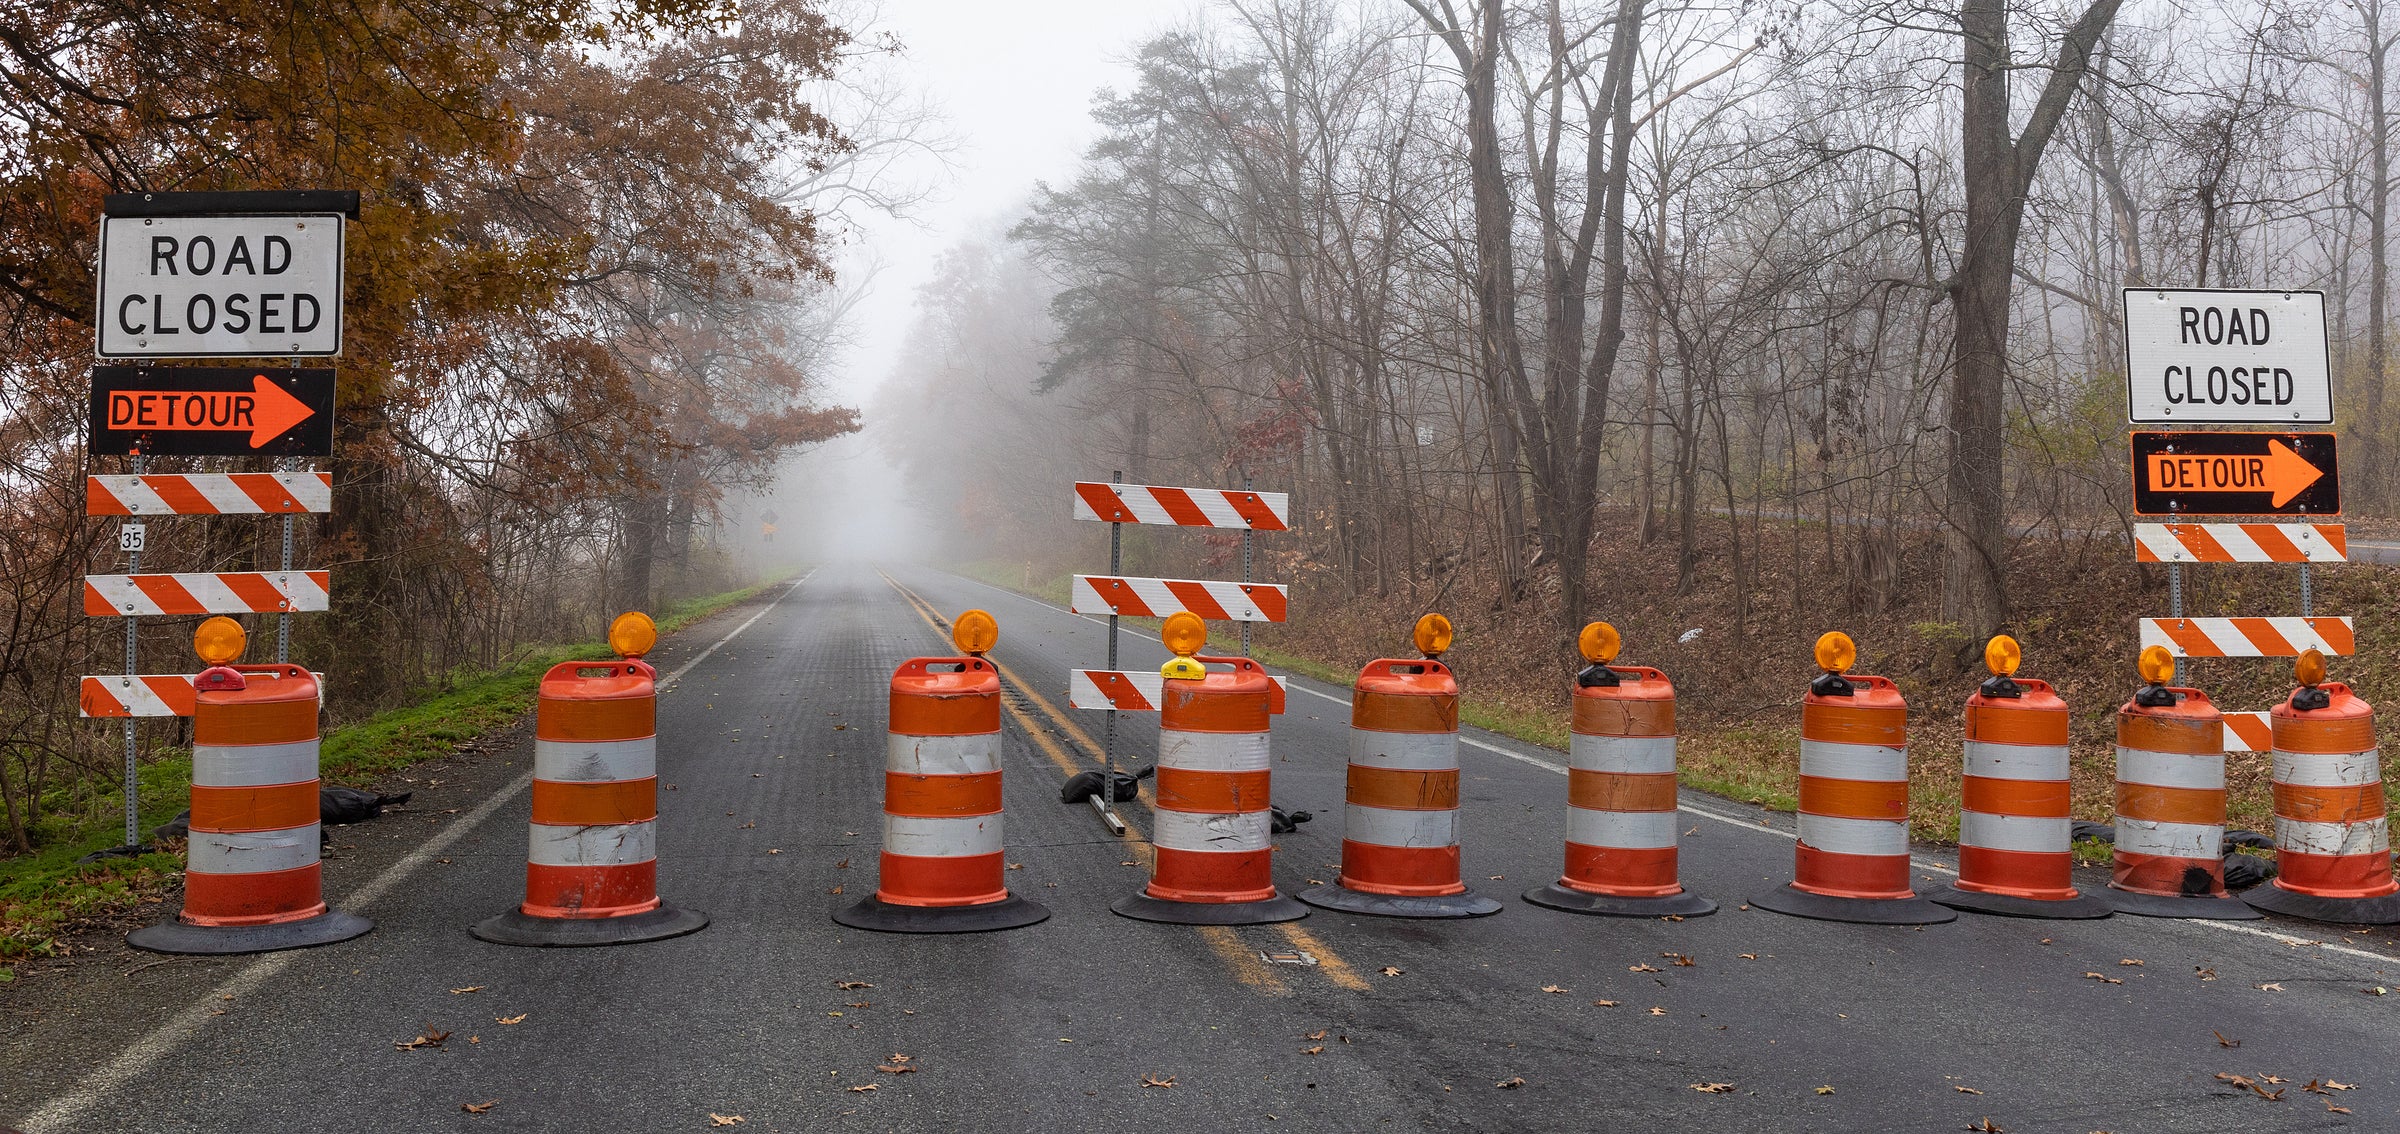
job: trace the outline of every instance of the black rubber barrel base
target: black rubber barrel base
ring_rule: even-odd
[[[832,921],[848,927],[880,932],[911,934],[943,934],[988,932],[1027,927],[1048,919],[1052,913],[1047,907],[1011,894],[1000,901],[968,906],[926,907],[889,903],[871,895],[854,905],[832,911]]]
[[[2230,895],[2159,896],[2117,889],[2112,885],[2108,891],[2108,899],[2119,913],[2150,917],[2216,920],[2257,920],[2263,916],[2243,901]]]
[[[2382,925],[2400,924],[2400,893],[2367,898],[2332,898],[2308,895],[2281,887],[2279,883],[2271,881],[2244,892],[2241,897],[2246,904],[2259,910],[2330,924]]]
[[[1583,892],[1555,883],[1526,891],[1523,896],[1524,901],[1547,908],[1586,915],[1644,918],[1705,916],[1718,910],[1715,902],[1687,891],[1672,895],[1645,898],[1621,897]]]
[[[1132,919],[1169,924],[1230,926],[1269,924],[1295,920],[1308,916],[1310,909],[1290,897],[1279,894],[1266,900],[1237,903],[1207,903],[1163,901],[1141,893],[1113,903],[1112,912]]]
[[[2104,897],[2094,893],[2078,893],[2075,897],[2063,899],[2039,899],[1969,890],[1952,885],[1930,896],[1931,901],[1950,908],[2001,916],[2036,919],[2079,920],[2106,918],[2115,913],[2115,906]]]
[[[178,921],[147,927],[128,934],[125,941],[133,947],[153,952],[184,955],[240,955],[320,946],[349,940],[370,932],[375,925],[365,917],[331,910],[324,914],[305,920],[271,925],[236,927],[211,927],[186,924]]]
[[[699,911],[663,905],[643,913],[619,917],[586,919],[533,917],[516,908],[472,926],[470,932],[479,939],[503,945],[530,947],[599,947],[662,940],[697,932],[708,924],[708,916]]]
[[[1442,896],[1402,896],[1377,894],[1354,890],[1334,883],[1312,888],[1297,895],[1299,901],[1325,909],[1383,917],[1431,919],[1450,919],[1489,916],[1504,908],[1501,902],[1469,891]]]
[[[1957,913],[1918,896],[1896,899],[1864,899],[1837,897],[1815,894],[1788,885],[1749,900],[1752,906],[1788,915],[1820,920],[1860,924],[1897,925],[1930,925],[1956,921]]]

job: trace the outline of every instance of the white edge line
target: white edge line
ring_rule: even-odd
[[[2400,961],[2398,957],[2231,922],[2205,919],[2161,919],[2269,939],[2291,947],[2310,947],[2390,965]],[[1796,843],[1798,835],[1752,821],[1679,802],[1677,810],[1748,831],[1772,835]],[[1483,741],[1462,731],[1460,738],[1464,744],[1561,775],[1569,770],[1563,765]],[[1087,621],[1104,624],[1104,620],[1066,611],[1040,599],[964,576],[953,576]],[[1912,857],[1911,866],[1944,874],[1957,875],[1955,867]],[[1347,703],[1342,699],[1296,683],[1289,687],[1335,703]],[[1123,628],[1119,632],[1157,643],[1157,638]],[[1298,680],[1309,680],[1294,674]]]
[[[87,1072],[74,1090],[37,1109],[21,1121],[27,1134],[70,1129],[66,1120],[82,1118],[100,1099],[150,1068],[213,1018],[214,1006],[249,994],[299,958],[300,950],[271,953],[254,960],[176,1015],[96,1069]],[[357,909],[369,907],[528,788],[533,778],[530,770],[335,904]],[[734,638],[814,576],[814,569],[733,630],[679,668],[661,684],[676,680]]]

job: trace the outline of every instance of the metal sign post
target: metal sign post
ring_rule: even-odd
[[[1242,582],[1248,590],[1247,585],[1253,582],[1253,530],[1245,527],[1242,535],[1241,552]],[[1252,627],[1248,621],[1239,622],[1240,648],[1242,656],[1249,657],[1252,652]],[[1246,475],[1243,481],[1244,493],[1251,491],[1252,479]],[[1112,574],[1117,573],[1112,564]]]
[[[1121,819],[1114,813],[1111,802],[1116,780],[1116,773],[1113,753],[1118,711],[1111,707],[1105,714],[1103,753],[1103,779],[1101,789],[1091,797],[1092,806],[1112,834],[1122,836],[1126,829]],[[1108,617],[1107,666],[1110,671],[1117,670],[1119,662],[1119,616],[1113,606]],[[1113,576],[1122,572],[1121,523],[1112,521],[1110,525],[1110,569]],[[1111,482],[1123,481],[1122,469],[1112,472]]]
[[[123,725],[124,753],[123,773],[124,779],[125,849],[127,853],[141,853],[145,850],[141,838],[138,796],[138,753],[135,718],[128,716]],[[131,546],[128,552],[128,573],[139,573],[142,549],[146,546],[146,525],[128,521],[120,528],[120,547]],[[124,657],[125,673],[130,684],[138,676],[138,621],[130,618],[125,620],[124,639]],[[147,457],[138,453],[132,457],[132,470],[137,476],[145,470]]]

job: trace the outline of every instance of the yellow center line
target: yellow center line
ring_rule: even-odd
[[[1201,936],[1233,972],[1237,981],[1271,995],[1286,995],[1286,986],[1233,927],[1202,926]],[[1363,992],[1372,988],[1336,952],[1295,923],[1287,922],[1270,927],[1294,947],[1317,958],[1317,967],[1334,984],[1348,991]],[[1069,717],[998,660],[988,658],[1004,680],[1087,752],[1097,754],[1101,747]],[[1071,754],[1019,706],[1003,703],[1014,720],[1056,766],[1070,775],[1085,770],[1077,754]],[[947,633],[949,623],[926,601],[879,569],[878,573],[935,631]],[[1146,872],[1154,867],[1155,849],[1132,819],[1126,819],[1135,857]]]

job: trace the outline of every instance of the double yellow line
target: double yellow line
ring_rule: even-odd
[[[1089,757],[1068,750],[1043,723],[1005,697],[1002,706],[1019,727],[1066,776],[1100,768],[1102,747],[1070,717],[996,658],[987,656],[1006,685],[1030,704]],[[1202,926],[1197,930],[1240,983],[1270,995],[1289,995],[1287,984],[1232,927]],[[1367,991],[1371,986],[1340,957],[1296,923],[1285,922],[1268,927],[1296,949],[1315,956],[1318,970],[1336,985],[1350,991]],[[878,568],[877,573],[923,620],[946,637],[950,631],[949,622],[931,604]],[[1146,873],[1153,868],[1154,847],[1132,817],[1123,816],[1134,858]]]

